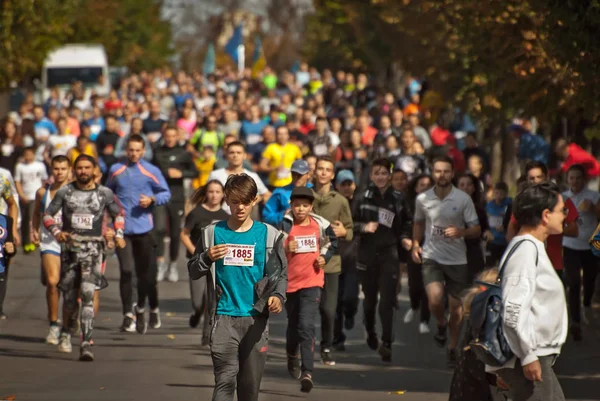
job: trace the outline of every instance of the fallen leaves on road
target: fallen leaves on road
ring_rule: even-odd
[[[166,315],[167,317],[171,317],[176,316],[176,313],[172,312],[167,312]]]
[[[103,386],[98,389],[103,390],[106,388]]]
[[[177,337],[173,334],[169,334],[168,336],[167,334],[168,339],[173,340]]]
[[[16,400],[16,395],[11,395],[7,396],[0,398],[0,400],[5,401],[12,401]]]
[[[389,395],[404,395],[405,393],[405,391],[396,391],[392,392],[388,392]]]

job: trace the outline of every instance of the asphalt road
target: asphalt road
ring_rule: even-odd
[[[180,283],[160,283],[162,327],[142,335],[118,332],[121,319],[118,285],[118,268],[116,258],[109,259],[107,274],[110,286],[101,293],[100,313],[96,318],[93,349],[96,360],[92,363],[78,362],[78,340],[74,340],[73,354],[60,354],[56,347],[43,343],[47,332],[45,293],[39,278],[39,254],[29,255],[18,254],[11,267],[8,292],[4,310],[10,319],[0,322],[0,399],[59,401],[101,400],[122,401],[206,400],[211,398],[213,384],[212,367],[208,349],[200,347],[200,329],[189,329],[188,322],[190,310],[188,281],[184,261],[180,261]],[[396,317],[396,341],[393,347],[394,359],[392,365],[384,365],[376,353],[367,348],[360,324],[350,333],[346,353],[336,353],[337,366],[326,367],[317,362],[314,374],[315,387],[309,396],[299,392],[299,384],[287,375],[284,346],[285,314],[272,318],[269,357],[261,389],[261,401],[304,399],[313,400],[378,401],[382,400],[439,401],[448,400],[448,390],[452,372],[445,368],[445,352],[434,345],[432,335],[418,335],[416,322],[406,325],[400,321],[408,306],[403,288],[403,303]],[[578,344],[568,342],[555,368],[569,400],[600,400],[600,329],[589,326],[584,333],[584,341]]]

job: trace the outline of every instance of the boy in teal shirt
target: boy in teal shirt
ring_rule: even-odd
[[[268,314],[281,312],[287,288],[287,262],[283,246],[283,235],[273,227],[250,219],[250,213],[257,201],[257,189],[255,181],[246,174],[230,175],[225,186],[225,201],[231,209],[231,216],[228,220],[211,224],[204,229],[193,256],[188,263],[189,276],[195,280],[207,275],[208,287],[208,308],[211,326],[210,343],[215,379],[212,401],[232,401],[237,388],[238,401],[257,401],[268,349]]]

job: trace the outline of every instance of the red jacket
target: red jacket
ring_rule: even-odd
[[[579,145],[572,143],[568,145],[568,155],[561,167],[561,172],[565,172],[573,165],[578,164],[582,165],[585,169],[589,177],[595,177],[600,175],[600,163],[590,154],[583,149]]]

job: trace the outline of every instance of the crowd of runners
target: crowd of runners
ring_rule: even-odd
[[[374,86],[366,75],[316,70],[303,63],[298,70],[277,75],[267,69],[260,77],[224,70],[208,76],[163,70],[127,76],[109,94],[74,83],[71,88],[56,89],[39,105],[26,93],[0,125],[0,244],[0,319],[7,319],[2,308],[9,282],[9,262],[20,246],[26,253],[39,251],[48,307],[46,342],[69,354],[77,342],[80,361],[93,361],[93,331],[101,290],[109,284],[103,277],[107,258],[116,253],[120,272],[119,286],[122,308],[121,331],[141,334],[161,328],[158,281],[178,282],[184,245],[189,275],[192,329],[201,326],[199,345],[210,347],[215,377],[214,400],[242,400],[257,400],[267,354],[269,314],[286,311],[288,323],[286,335],[287,369],[305,393],[314,386],[316,339],[322,365],[333,366],[350,330],[364,330],[367,346],[379,354],[384,364],[393,361],[394,332],[415,329],[408,323],[418,318],[417,331],[445,349],[448,367],[455,370],[450,397],[457,400],[484,400],[492,398],[489,384],[513,391],[514,400],[529,400],[533,393],[564,400],[551,368],[569,332],[574,341],[580,341],[590,318],[598,265],[590,244],[600,218],[600,193],[588,183],[600,175],[600,164],[578,144],[561,139],[550,146],[535,129],[535,120],[520,116],[504,135],[514,135],[523,173],[516,189],[490,179],[491,163],[488,150],[479,144],[466,115],[448,112],[425,83],[410,77],[401,95]],[[508,365],[499,371],[486,366],[469,352],[469,297],[498,265],[505,265],[502,281],[506,339],[523,369]],[[398,296],[403,275],[407,274],[410,308],[397,320]],[[515,254],[521,261],[533,258],[528,270],[519,268]],[[548,324],[540,309],[557,318]],[[556,166],[547,167],[552,152]]]

